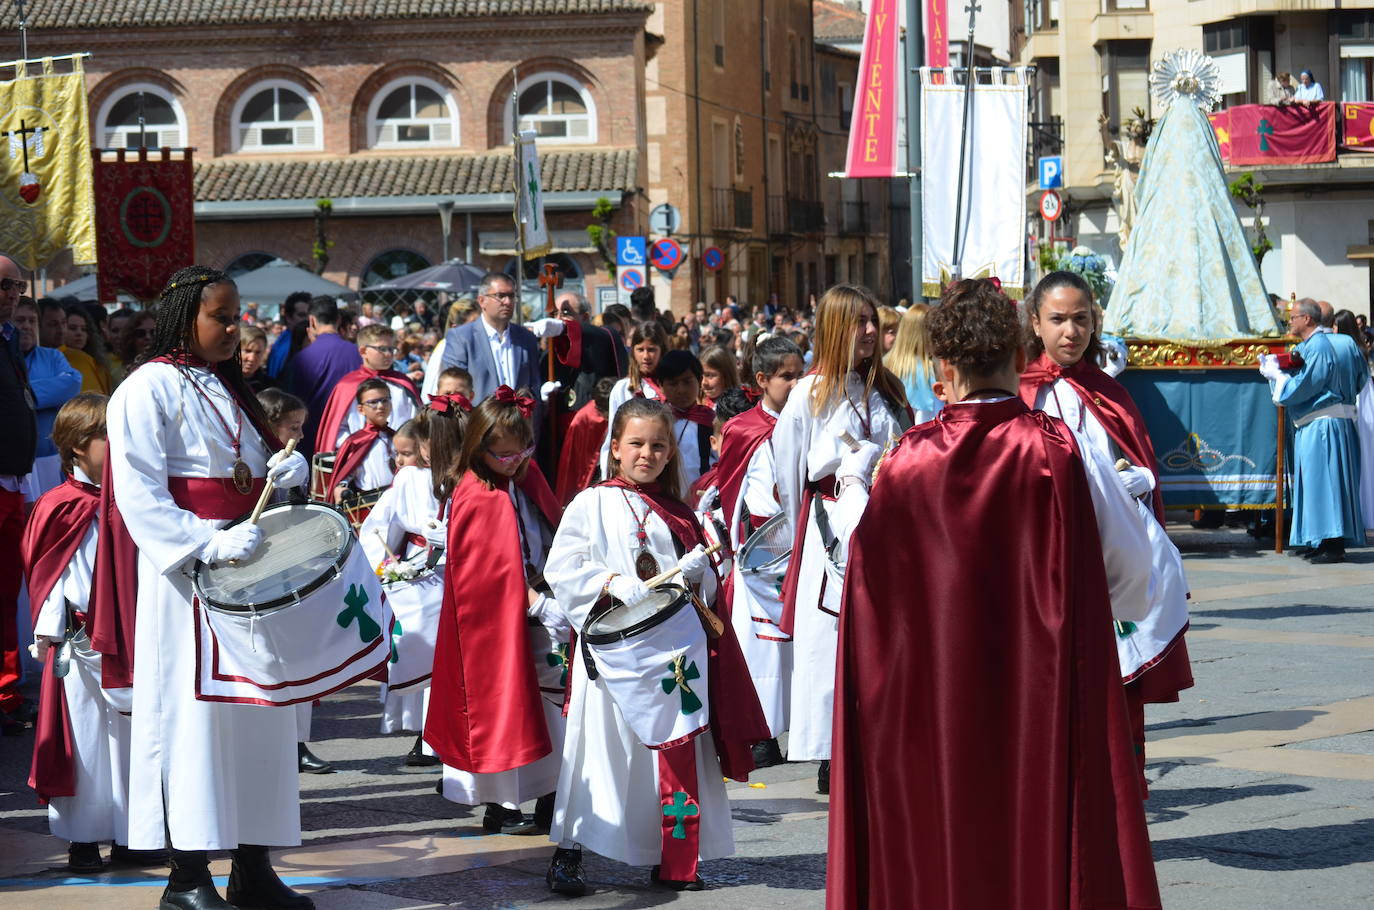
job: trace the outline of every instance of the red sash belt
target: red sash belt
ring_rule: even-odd
[[[809,481],[806,486],[812,491],[820,493],[824,497],[833,501],[836,497],[836,476],[831,474],[814,481]]]
[[[168,488],[179,507],[207,520],[235,520],[253,510],[265,484],[265,478],[255,478],[249,494],[240,493],[230,478],[170,477],[168,481]]]

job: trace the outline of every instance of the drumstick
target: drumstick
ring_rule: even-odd
[[[1130,469],[1132,466],[1130,462],[1124,458],[1119,458],[1115,465],[1115,469],[1119,472]]]
[[[264,488],[256,505],[247,522],[250,525],[256,525],[274,489],[274,484],[271,479],[267,479]],[[283,461],[293,453],[297,440],[290,439],[282,451]]]
[[[682,570],[677,566],[649,579],[644,582],[647,587],[652,588],[667,582],[677,575]],[[704,554],[709,556],[722,549],[722,544],[716,544],[704,550]]]
[[[386,538],[383,534],[380,528],[374,528],[374,532],[381,542],[387,555],[394,560],[398,559],[396,554],[390,547],[387,542]]]
[[[838,434],[838,438],[849,447],[851,452],[857,452],[859,449],[859,443],[847,430],[843,430]]]

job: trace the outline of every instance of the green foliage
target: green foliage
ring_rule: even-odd
[[[614,207],[609,198],[600,196],[595,203],[591,215],[596,221],[585,228],[591,242],[598,251],[603,261],[603,264],[612,280],[616,277],[616,261],[613,252],[616,234],[609,225],[614,214]]]
[[[332,212],[332,200],[324,197],[316,201],[314,214],[316,235],[312,248],[312,258],[314,262],[314,270],[316,274],[322,274],[329,260],[329,251],[334,245],[333,241],[328,239],[326,229],[328,219]]]
[[[1239,176],[1229,184],[1228,188],[1231,196],[1243,203],[1255,212],[1254,221],[1254,236],[1251,248],[1257,263],[1261,263],[1265,254],[1275,248],[1267,236],[1267,225],[1263,217],[1265,202],[1263,194],[1265,186],[1255,181],[1253,173],[1247,172]]]

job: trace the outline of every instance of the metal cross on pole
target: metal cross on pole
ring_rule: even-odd
[[[543,272],[537,281],[546,294],[546,317],[551,318],[558,318],[556,299],[557,290],[563,286],[564,282],[558,266],[552,263],[548,263],[543,266]],[[550,402],[548,407],[549,417],[550,451],[557,452],[557,439],[558,423],[557,408]],[[555,338],[549,338],[547,356],[547,380],[551,382],[555,381]]]
[[[15,0],[14,4],[17,8],[18,14],[18,21],[21,37],[21,56],[23,60],[28,60],[27,41],[27,29],[26,0]]]

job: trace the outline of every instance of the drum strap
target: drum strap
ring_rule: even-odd
[[[699,464],[699,474],[705,474],[710,468],[711,449],[710,440],[712,427],[702,424],[697,424]]]
[[[827,512],[821,500],[828,498],[832,500],[835,498],[835,479],[833,475],[819,481],[807,483],[813,492],[812,500],[817,528],[827,555],[833,562],[838,551],[839,541],[830,524]]]
[[[698,799],[698,784],[695,737],[685,742],[657,751],[657,756],[662,828],[660,878],[668,881],[691,882],[697,878],[701,809]]]

